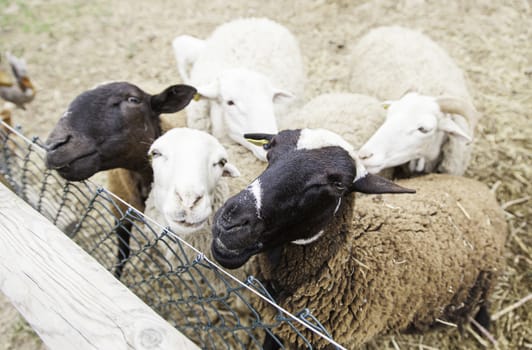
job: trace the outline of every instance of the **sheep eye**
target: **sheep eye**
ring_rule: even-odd
[[[161,156],[161,153],[157,150],[152,150],[149,155],[150,155],[151,158],[154,159]]]
[[[421,126],[416,129],[420,132],[425,134],[431,131],[432,130],[425,127]]]
[[[346,189],[345,185],[341,182],[334,182],[334,185],[338,191],[344,191]]]
[[[273,138],[271,141],[263,145],[263,149],[265,150],[269,150],[270,149],[274,146],[275,142],[275,141]]]
[[[133,96],[129,96],[131,97],[128,97],[127,101],[131,103],[138,104],[141,102],[139,98]]]
[[[235,104],[233,100],[228,100],[227,103],[227,105],[231,106]]]
[[[217,166],[224,167],[227,162],[228,161],[224,158],[221,159],[221,160],[214,164],[214,166]]]

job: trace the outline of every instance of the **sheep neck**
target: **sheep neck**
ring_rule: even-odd
[[[141,199],[140,205],[144,210],[144,205],[149,195],[153,181],[153,170],[150,163],[146,157],[141,165],[134,170],[130,171],[132,181],[134,185],[139,198]],[[165,131],[169,129],[161,119],[159,117],[159,123],[156,123],[155,128],[155,134],[153,139],[150,143],[159,138],[162,134],[164,129]]]
[[[286,244],[279,248],[259,256],[259,278],[265,282],[269,291],[279,303],[291,295],[303,285],[322,279],[327,274],[329,261],[340,252],[347,239],[353,218],[354,194],[349,194],[343,198],[341,207],[330,224],[325,228],[323,233],[319,239],[312,243],[307,245]]]

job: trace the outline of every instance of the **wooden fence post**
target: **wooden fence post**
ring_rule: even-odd
[[[60,230],[4,186],[0,183],[0,289],[11,301],[49,348],[53,349],[111,349],[115,350],[126,349],[198,349],[198,347],[164,320],[116,279],[95,260],[61,232]]]

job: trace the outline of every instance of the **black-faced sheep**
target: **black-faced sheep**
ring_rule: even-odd
[[[243,265],[255,254],[259,254],[258,277],[269,285],[271,292],[282,307],[290,311],[308,308],[337,342],[349,348],[359,346],[380,333],[424,331],[438,325],[440,321],[462,324],[480,307],[484,308],[501,266],[506,230],[503,214],[488,187],[476,181],[449,175],[432,175],[405,180],[399,183],[417,191],[415,195],[384,195],[377,197],[368,196],[357,198],[357,208],[354,212],[354,191],[370,193],[403,191],[378,177],[368,174],[353,154],[353,149],[336,135],[320,130],[285,130],[276,135],[248,135],[249,138],[267,138],[269,166],[247,189],[229,199],[214,216],[212,254],[223,267],[236,268]],[[288,348],[304,347],[292,328],[285,324],[274,331]],[[309,330],[300,330],[317,348],[326,348],[329,343]],[[266,305],[261,312],[274,318],[271,307]],[[276,348],[276,341],[267,341],[268,346]]]
[[[352,91],[375,96],[389,105],[386,121],[359,151],[359,156],[370,173],[374,173],[386,168],[404,165],[401,169],[405,174],[435,172],[462,175],[469,164],[473,136],[478,116],[467,88],[467,83],[463,72],[443,49],[427,36],[414,30],[396,26],[373,28],[355,44],[352,50],[351,83],[350,87]]]
[[[102,170],[114,169],[108,176],[108,187],[110,191],[117,194],[140,211],[144,211],[144,203],[149,193],[152,180],[152,170],[147,156],[147,152],[152,142],[170,127],[162,124],[159,116],[163,113],[172,113],[183,109],[190,101],[196,92],[195,88],[187,85],[172,85],[159,94],[151,95],[134,85],[126,82],[115,82],[102,85],[84,92],[75,98],[50,134],[46,142],[47,153],[46,158],[47,167],[56,170],[66,180],[75,181],[84,180]],[[118,228],[119,254],[119,261],[128,257],[128,248],[130,223],[124,228]],[[117,203],[124,212],[128,207],[122,203]],[[120,276],[121,264],[115,273]]]
[[[180,71],[185,82],[196,86],[202,98],[196,102],[192,102],[187,109],[187,126],[210,132],[225,144],[227,137],[253,152],[259,159],[265,160],[264,150],[245,141],[242,135],[247,132],[278,132],[276,116],[285,114],[288,108],[296,102],[292,94],[299,97],[302,93],[305,77],[301,54],[296,38],[283,26],[266,18],[245,18],[231,21],[217,27],[205,41],[186,35],[177,36],[172,43]],[[193,62],[190,73],[185,65]]]

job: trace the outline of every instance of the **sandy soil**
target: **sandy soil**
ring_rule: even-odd
[[[532,239],[529,226],[532,217],[530,180],[532,176],[531,114],[532,102],[532,3],[528,0],[493,1],[489,0],[467,1],[391,0],[267,1],[254,0],[214,1],[171,0],[131,1],[0,0],[0,52],[10,51],[25,58],[38,91],[37,97],[26,111],[17,111],[15,118],[27,135],[37,135],[44,138],[71,100],[82,91],[102,81],[128,80],[153,93],[179,81],[170,44],[175,35],[183,33],[204,37],[218,24],[240,16],[266,16],[286,25],[299,39],[306,59],[308,82],[305,95],[306,100],[320,93],[334,91],[349,91],[349,50],[354,41],[370,28],[378,25],[399,24],[422,30],[441,44],[467,73],[476,106],[483,116],[478,129],[473,162],[467,174],[489,185],[506,211],[510,230],[507,255],[507,265],[492,301],[494,314],[532,293],[531,254]],[[509,312],[505,312],[495,320],[492,333],[500,348],[532,349],[532,301]],[[386,337],[368,346],[375,348],[423,348],[420,344],[440,349],[479,348],[485,347],[468,332],[461,336],[455,329],[421,337]],[[3,300],[0,304],[0,349],[35,349],[37,340]]]

